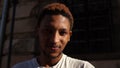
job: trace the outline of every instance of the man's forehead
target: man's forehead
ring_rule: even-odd
[[[42,27],[47,28],[62,28],[66,29],[70,28],[70,24],[69,20],[65,17],[61,15],[46,15],[41,22],[40,27],[44,28]]]
[[[60,15],[45,15],[42,21],[41,22],[41,23],[46,24],[48,24],[54,22],[64,23],[65,20],[69,20],[64,16]],[[70,22],[68,21],[67,21],[68,23]]]

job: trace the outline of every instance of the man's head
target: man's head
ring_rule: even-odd
[[[72,31],[73,22],[73,18],[69,10],[65,5],[58,3],[52,3],[54,4],[50,4],[43,8],[41,12],[40,13],[38,21],[37,29],[37,33],[38,35],[41,53],[45,56],[49,58],[54,58],[59,57],[67,44],[70,39],[70,37],[72,33],[71,29]]]
[[[58,3],[54,3],[50,4],[41,9],[41,10],[38,17],[39,17],[38,20],[37,26],[38,24],[38,27],[41,22],[40,21],[42,20],[45,15],[59,15],[59,14],[64,16],[68,18],[70,22],[70,28],[72,31],[74,21],[73,17],[68,7],[67,8],[64,4]]]

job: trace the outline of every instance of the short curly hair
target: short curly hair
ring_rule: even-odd
[[[72,30],[73,26],[73,17],[68,7],[61,3],[51,3],[53,4],[49,4],[44,7],[43,8],[40,12],[38,17],[38,21],[37,26],[39,26],[42,19],[45,15],[58,15],[59,14],[64,16],[68,18],[70,22],[70,30]]]

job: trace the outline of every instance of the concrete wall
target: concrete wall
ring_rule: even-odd
[[[12,51],[11,66],[12,66],[17,63],[21,61],[27,60],[33,57],[35,41],[34,36],[34,30],[36,22],[34,21],[37,21],[33,19],[33,17],[32,19],[30,15],[34,13],[36,9],[35,6],[38,5],[38,2],[40,7],[41,5],[41,7],[46,4],[48,3],[55,2],[57,1],[55,0],[33,0],[35,1],[29,0],[19,0],[19,1],[16,8],[15,24],[14,27],[14,35],[13,44]],[[9,10],[9,15],[8,19],[9,21],[7,22],[6,35],[6,39],[4,45],[4,49],[3,54],[4,54],[2,62],[2,68],[6,68],[7,64],[8,49],[9,43],[10,32],[10,28],[12,17],[12,12],[13,6],[11,6]]]

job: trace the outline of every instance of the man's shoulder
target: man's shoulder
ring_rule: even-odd
[[[75,63],[75,62],[78,63],[82,63],[82,64],[87,62],[89,61],[85,61],[80,59],[74,58],[66,55],[65,54],[66,58],[67,61]]]
[[[32,65],[33,65],[34,61],[35,63],[35,58],[25,61],[15,64],[12,68],[27,68]]]
[[[74,58],[67,56],[66,57],[66,61],[69,62],[70,65],[73,65],[78,67],[79,66],[81,68],[94,68],[94,67],[90,62],[83,60]]]

